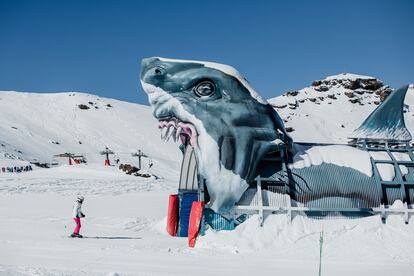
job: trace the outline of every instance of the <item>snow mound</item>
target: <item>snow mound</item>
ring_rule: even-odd
[[[366,151],[360,150],[351,146],[339,145],[332,145],[330,146],[315,146],[307,149],[298,147],[299,151],[295,155],[291,167],[298,169],[313,166],[320,165],[323,163],[328,163],[343,167],[348,167],[354,169],[371,177],[373,173],[370,158],[370,154]]]
[[[336,165],[342,167],[348,167],[363,173],[369,177],[373,176],[371,157],[376,160],[391,160],[391,158],[387,152],[368,152],[351,146],[341,145],[311,146],[313,147],[296,145],[295,147],[296,152],[293,159],[293,163],[289,166],[292,168],[299,169],[307,167],[320,165],[324,163]],[[393,164],[376,164],[378,170],[381,178],[385,181],[392,181],[395,177],[396,173]],[[392,154],[397,160],[404,161],[411,161],[409,154],[396,152]],[[408,168],[403,165],[398,166],[404,176],[408,173]]]
[[[329,76],[324,79],[327,80],[350,80],[354,81],[360,79],[368,79],[375,80],[376,78],[369,76],[356,74],[350,73],[340,73],[340,74]]]
[[[208,229],[205,236],[200,237],[197,243],[197,248],[209,249],[234,253],[235,254],[261,251],[270,252],[275,259],[293,255],[295,259],[308,259],[317,260],[319,256],[319,243],[320,233],[323,232],[324,238],[324,260],[335,261],[341,261],[346,260],[350,262],[361,260],[380,263],[392,258],[399,263],[412,263],[414,259],[414,252],[407,244],[414,244],[414,231],[413,218],[407,226],[400,215],[392,215],[387,218],[387,224],[382,224],[379,216],[374,216],[357,219],[335,219],[325,220],[311,219],[297,214],[290,224],[286,215],[271,215],[266,218],[263,227],[260,227],[258,216],[254,215],[234,230],[217,232]]]

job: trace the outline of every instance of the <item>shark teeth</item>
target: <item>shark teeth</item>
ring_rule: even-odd
[[[165,119],[159,120],[159,128],[161,131],[161,139],[167,142],[171,139],[175,142],[179,141],[183,144],[190,143],[193,147],[197,147],[197,141],[198,135],[196,130],[194,126],[190,123],[186,123],[179,121],[177,118],[173,117],[166,120]]]
[[[164,140],[165,140],[167,132],[168,129],[165,127],[164,126],[161,130],[161,139]]]
[[[181,132],[182,132],[182,128],[180,127],[178,127],[175,134],[175,142],[177,142],[179,140]]]
[[[171,125],[171,126],[168,127],[167,132],[165,137],[165,141],[168,142],[172,135],[173,136],[175,137],[174,131],[175,133],[175,127]]]

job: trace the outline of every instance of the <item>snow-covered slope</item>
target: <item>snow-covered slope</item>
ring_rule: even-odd
[[[337,75],[330,76],[322,80],[314,81],[311,86],[295,91],[289,91],[281,96],[270,99],[269,102],[276,110],[284,120],[288,131],[296,142],[344,143],[348,142],[348,138],[351,134],[364,120],[386,97],[393,90],[381,81],[373,77],[345,73]],[[411,88],[408,92],[405,99],[406,109],[405,118],[406,124],[411,133],[414,133],[414,90]]]
[[[67,152],[85,155],[89,163],[103,164],[104,157],[99,154],[106,146],[118,154],[121,162],[136,164],[138,160],[130,155],[139,149],[151,157],[154,163],[154,170],[159,171],[166,175],[179,168],[181,154],[176,146],[160,141],[157,121],[153,118],[150,107],[81,93],[66,93],[44,94],[13,92],[0,92],[0,158],[5,163],[16,162],[9,159],[20,159],[28,161],[53,162],[53,155]],[[144,165],[148,162],[144,161]]]

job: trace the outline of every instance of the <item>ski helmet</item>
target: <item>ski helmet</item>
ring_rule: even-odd
[[[82,196],[78,196],[77,199],[78,202],[83,202],[84,201],[84,197]]]

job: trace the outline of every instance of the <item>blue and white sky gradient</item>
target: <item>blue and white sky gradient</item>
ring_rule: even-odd
[[[414,1],[407,0],[383,1],[354,0],[344,1],[220,1],[216,0],[208,1],[92,1],[88,0],[56,1],[40,1],[0,0],[0,90],[44,92],[75,91],[87,92],[118,99],[147,104],[147,99],[140,86],[139,79],[140,61],[143,57],[160,56],[172,58],[205,60],[228,64],[237,68],[260,94],[266,98],[274,97],[288,90],[299,89],[310,84],[313,80],[343,72],[350,72],[378,77],[394,87],[414,82]]]

